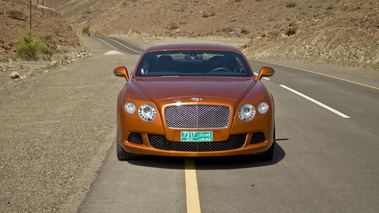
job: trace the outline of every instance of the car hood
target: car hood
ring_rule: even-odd
[[[177,102],[200,101],[195,99],[200,97],[202,102],[228,102],[230,105],[240,101],[245,95],[254,85],[254,80],[250,78],[222,77],[214,77],[210,78],[198,77],[172,77],[148,78],[144,77],[134,80],[135,85],[138,87],[155,102],[160,102],[164,100],[171,99]]]

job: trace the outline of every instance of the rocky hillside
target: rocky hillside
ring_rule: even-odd
[[[249,57],[285,60],[297,60],[337,64],[379,70],[379,2],[375,0],[237,0],[110,0],[45,0],[46,6],[56,8],[74,27],[77,32],[81,34],[83,27],[89,26],[92,35],[126,34],[131,30],[137,31],[148,36],[177,36],[197,37],[208,36],[241,37],[252,39],[244,48]]]
[[[353,67],[357,67],[379,71],[379,1],[342,1],[336,1],[336,4],[327,4],[323,7],[315,7],[304,4],[308,10],[313,10],[317,11],[311,16],[303,17],[293,21],[290,21],[279,28],[268,31],[250,41],[246,50],[247,54],[256,58],[267,58],[281,60],[298,60],[330,64],[335,64]],[[295,11],[301,11],[301,7],[295,8],[290,9]]]
[[[21,38],[22,34],[29,32],[30,28],[30,5],[28,0],[0,0],[0,61],[6,61],[14,56],[15,49],[13,44]],[[32,7],[32,19],[31,32],[33,36],[39,36],[44,37],[50,47],[57,47],[58,45],[65,46],[77,46],[81,45],[81,41],[75,33],[70,25],[57,11],[44,7],[33,4]]]

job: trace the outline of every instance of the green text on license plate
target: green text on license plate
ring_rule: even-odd
[[[213,141],[213,132],[209,132],[189,131],[182,131],[181,134],[181,141],[201,142],[206,142]]]

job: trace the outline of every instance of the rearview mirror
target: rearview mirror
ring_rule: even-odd
[[[129,78],[129,77],[127,69],[125,66],[122,66],[115,68],[113,72],[114,75],[118,77],[125,77],[125,78],[128,82]]]
[[[258,76],[258,80],[261,80],[262,77],[269,77],[273,76],[275,72],[273,68],[269,67],[262,67],[260,71]]]

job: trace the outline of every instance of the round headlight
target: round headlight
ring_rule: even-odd
[[[141,119],[147,122],[153,121],[155,119],[156,115],[156,111],[154,107],[152,105],[148,104],[143,104],[139,109],[139,111],[138,112]]]
[[[249,104],[245,104],[240,107],[238,112],[239,118],[243,121],[247,122],[252,120],[255,114],[255,109],[253,105]]]
[[[257,109],[260,114],[264,114],[268,111],[269,107],[267,103],[266,102],[262,102],[258,105]]]
[[[124,107],[125,107],[125,111],[129,114],[133,114],[136,110],[136,105],[132,102],[127,102]]]

